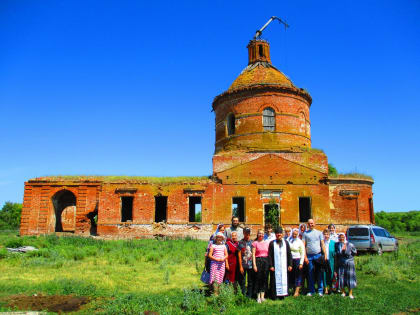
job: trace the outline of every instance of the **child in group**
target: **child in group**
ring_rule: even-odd
[[[222,284],[224,279],[225,273],[225,269],[229,270],[229,265],[227,260],[228,256],[227,249],[224,243],[225,237],[221,232],[218,232],[215,237],[215,243],[210,245],[210,249],[208,257],[211,261],[210,270],[210,280],[209,284],[214,286],[213,287],[215,295],[218,295],[220,284]]]
[[[268,222],[265,226],[265,232],[264,237],[263,239],[269,243],[270,242],[276,238],[274,232],[273,234],[273,229],[271,224],[269,223]]]
[[[223,223],[218,224],[216,231],[211,235],[211,236],[208,243],[205,255],[205,268],[207,272],[210,272],[210,265],[211,261],[208,256],[209,254],[211,245],[215,243],[215,240],[216,236],[219,232],[223,234],[224,234],[225,230],[225,227]],[[223,245],[225,242],[225,240],[223,240]]]

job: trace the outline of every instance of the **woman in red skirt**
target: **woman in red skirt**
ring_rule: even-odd
[[[238,259],[238,245],[239,243],[237,237],[237,232],[233,231],[231,235],[232,239],[228,239],[226,243],[226,245],[228,249],[228,261],[229,269],[226,273],[226,280],[230,283],[234,284],[235,290],[237,285],[238,266],[239,268]]]

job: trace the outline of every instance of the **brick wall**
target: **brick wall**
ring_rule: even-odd
[[[21,220],[20,233],[22,235],[47,234],[55,232],[56,218],[54,206],[52,201],[55,194],[64,190],[70,191],[76,197],[76,210],[74,218],[74,232],[78,234],[90,234],[90,230],[91,226],[90,221],[87,217],[87,213],[95,211],[97,201],[96,194],[99,186],[98,183],[88,185],[84,185],[80,183],[57,182],[39,181],[33,180],[25,183],[24,198]],[[64,218],[63,227],[68,228],[71,224],[72,219],[69,215],[65,213]]]
[[[372,199],[373,198],[372,187],[373,181],[362,179],[330,179],[329,189],[331,213],[332,219],[336,222],[342,224],[358,224],[356,223],[367,224],[374,223],[374,219]]]
[[[228,98],[215,107],[215,131],[216,135],[215,152],[219,152],[223,150],[250,149],[268,149],[272,150],[290,148],[298,146],[307,147],[311,146],[310,124],[309,111],[309,102],[302,97],[280,92],[266,92],[244,91]],[[275,110],[275,115],[276,127],[274,132],[264,132],[262,113],[265,107],[270,107]],[[231,113],[235,114],[235,134],[228,136],[227,131],[227,116]]]

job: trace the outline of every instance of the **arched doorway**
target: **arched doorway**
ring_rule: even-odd
[[[56,221],[55,224],[55,232],[75,232],[76,203],[76,198],[74,194],[70,191],[66,190],[61,190],[55,194],[52,198],[52,202],[54,207]]]

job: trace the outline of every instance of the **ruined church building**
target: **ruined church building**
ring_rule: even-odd
[[[252,228],[255,234],[256,228],[264,226],[265,216],[270,202],[279,209],[279,223],[284,226],[296,226],[312,217],[320,225],[326,225],[332,222],[342,229],[347,225],[357,223],[370,224],[374,222],[372,195],[373,179],[366,177],[329,177],[327,156],[322,151],[311,148],[310,108],[312,100],[308,92],[295,86],[288,78],[271,63],[268,41],[253,39],[247,45],[249,56],[248,65],[236,79],[227,91],[215,97],[212,106],[215,116],[215,149],[213,157],[213,174],[208,177],[193,177],[167,178],[87,176],[39,177],[25,182],[23,206],[20,231],[20,235],[35,235],[59,232],[70,232],[81,235],[96,234],[102,236],[129,237],[149,237],[160,235],[207,238],[219,222],[229,224],[233,213],[238,215],[242,223]]]

